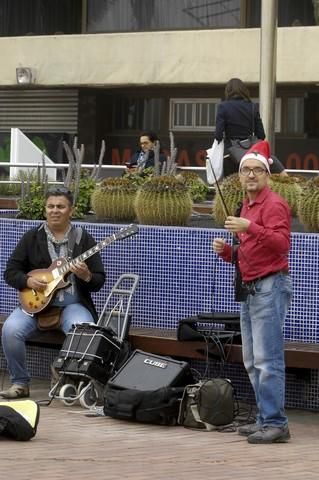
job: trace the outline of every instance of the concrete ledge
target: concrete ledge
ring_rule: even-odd
[[[150,328],[137,328],[131,327],[129,335],[129,339],[133,348],[156,354],[180,358],[204,360],[208,358],[220,359],[220,355],[214,343],[207,343],[199,341],[178,341],[175,330]],[[286,367],[292,368],[313,369],[319,368],[319,344],[296,342],[285,342],[285,355]],[[64,333],[58,330],[51,330],[53,331],[41,332],[27,342],[30,345],[60,349],[64,339]],[[242,346],[239,344],[225,345],[225,355],[227,363],[242,363]],[[0,334],[1,336],[2,326],[7,315],[0,315]]]

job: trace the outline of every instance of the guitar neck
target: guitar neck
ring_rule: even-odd
[[[70,271],[70,267],[77,264],[78,263],[86,261],[87,259],[97,253],[104,248],[116,240],[117,238],[115,234],[113,234],[113,235],[104,239],[103,241],[99,242],[91,248],[80,255],[74,259],[70,261],[65,263],[65,264],[58,268],[59,275],[64,275]]]

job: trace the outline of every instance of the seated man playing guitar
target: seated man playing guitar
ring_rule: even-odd
[[[25,233],[8,260],[4,276],[7,283],[19,291],[21,305],[12,312],[5,322],[2,331],[2,345],[7,362],[12,385],[9,389],[0,392],[0,396],[11,399],[28,397],[30,377],[26,368],[26,351],[25,342],[37,332],[40,312],[46,313],[53,306],[60,307],[60,327],[66,334],[76,323],[97,321],[97,314],[90,293],[101,289],[105,281],[104,268],[98,250],[92,248],[97,244],[91,235],[83,228],[75,228],[70,222],[73,211],[73,195],[66,187],[53,187],[47,191],[45,207],[46,221],[39,227],[33,228]],[[76,261],[68,263],[67,259],[76,257]],[[64,279],[65,272],[71,272],[66,281]]]

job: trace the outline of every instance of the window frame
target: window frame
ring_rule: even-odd
[[[201,97],[175,98],[169,98],[169,127],[171,131],[176,132],[215,132],[216,124],[204,126],[200,125],[196,125],[196,106],[200,104],[215,104],[215,123],[216,119],[217,106],[221,101],[221,97]],[[175,125],[174,121],[175,111],[175,106],[178,104],[193,104],[191,115],[192,119],[192,125]]]

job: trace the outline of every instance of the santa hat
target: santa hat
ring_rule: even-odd
[[[270,147],[268,141],[264,140],[258,142],[252,146],[242,158],[239,167],[239,172],[242,167],[244,162],[249,159],[254,159],[259,161],[263,163],[269,174],[270,172],[270,165],[274,162],[270,156]]]

